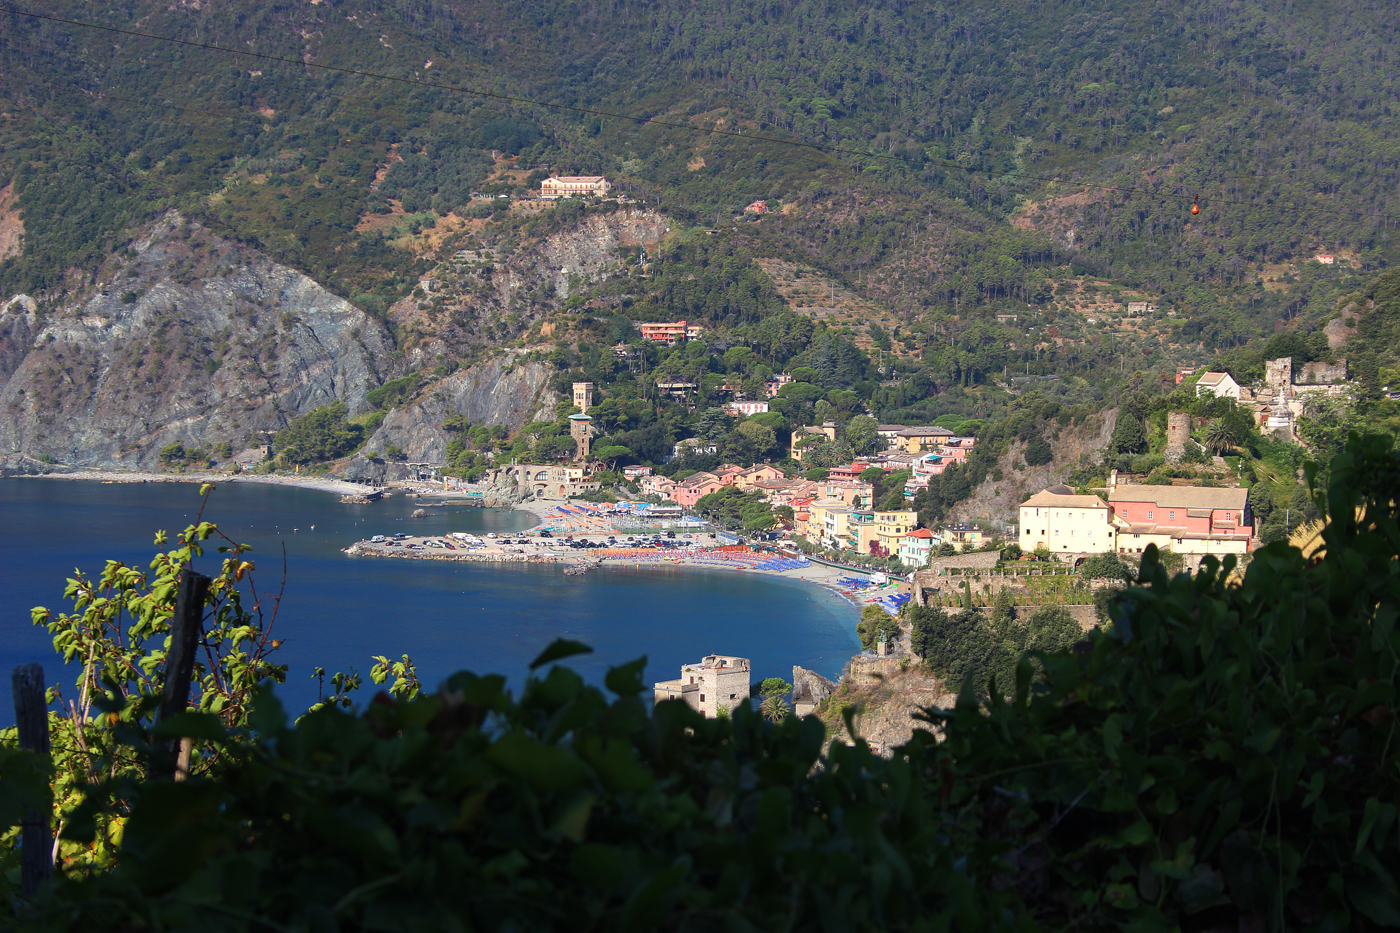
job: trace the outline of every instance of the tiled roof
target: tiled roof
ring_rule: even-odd
[[[1110,502],[1142,502],[1153,503],[1162,508],[1208,509],[1245,509],[1248,497],[1248,490],[1243,488],[1137,485],[1117,485],[1110,493]]]
[[[1020,505],[1024,507],[1100,508],[1106,509],[1110,506],[1096,495],[1057,494],[1048,489],[1033,496]],[[1051,488],[1068,488],[1060,486]]]

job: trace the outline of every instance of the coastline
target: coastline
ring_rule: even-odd
[[[666,569],[692,569],[751,574],[798,581],[816,586],[842,597],[859,611],[867,605],[837,583],[843,572],[827,565],[812,563],[805,567],[780,571],[738,563],[689,561],[683,556],[646,561],[614,556],[596,557],[579,557],[554,553],[528,553],[498,550],[482,553],[437,550],[433,549],[417,550],[389,549],[362,539],[341,550],[348,556],[410,560],[429,560],[466,563],[523,563],[556,565],[563,567],[592,564],[599,569],[611,567],[655,570]]]

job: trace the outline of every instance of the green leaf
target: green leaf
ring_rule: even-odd
[[[597,794],[590,792],[580,792],[569,799],[557,809],[550,829],[575,843],[583,840],[592,808],[597,799]]]
[[[529,669],[534,670],[546,664],[565,658],[576,655],[592,653],[592,648],[580,642],[560,638],[551,643],[544,651],[531,662]]]
[[[1353,906],[1377,924],[1386,927],[1400,927],[1400,888],[1393,875],[1367,850],[1359,855],[1357,870],[1353,872],[1347,880],[1346,887],[1347,896]]]
[[[631,662],[617,667],[610,668],[605,678],[605,684],[608,689],[620,696],[634,696],[639,694],[646,688],[641,675],[646,665],[647,657],[643,656]]]
[[[572,788],[588,780],[588,770],[581,760],[570,750],[551,745],[544,745],[521,733],[509,733],[496,742],[483,755],[486,760],[511,776],[522,780],[538,791],[560,791]]]
[[[1123,740],[1121,714],[1113,713],[1106,718],[1103,727],[1103,742],[1106,755],[1113,761],[1118,761],[1118,750]]]

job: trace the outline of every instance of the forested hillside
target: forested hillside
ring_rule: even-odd
[[[409,259],[355,228],[394,197],[407,213],[464,211],[490,171],[489,149],[520,154],[523,165],[605,172],[669,210],[702,218],[769,196],[812,206],[785,218],[781,237],[845,276],[888,279],[901,262],[922,268],[901,290],[920,304],[956,306],[1044,298],[1034,266],[1071,260],[1100,275],[1153,290],[1188,312],[1184,335],[1234,343],[1312,307],[1309,294],[1268,287],[1273,265],[1325,248],[1372,266],[1392,253],[1383,215],[1395,216],[1400,151],[1396,135],[1395,24],[1383,6],[1347,0],[1281,9],[1268,5],[1070,3],[951,5],[916,10],[893,2],[850,8],[820,1],[749,5],[720,0],[681,5],[522,2],[348,3],[291,7],[262,2],[194,9],[131,0],[101,7],[60,1],[45,13],[129,32],[113,32],[11,14],[0,17],[0,71],[6,108],[0,173],[17,177],[21,210],[32,216],[23,251],[0,275],[7,289],[50,290],[156,203],[194,207],[352,296],[397,295]],[[1050,236],[1058,250],[987,234],[1012,220]],[[640,124],[579,111],[603,110],[682,126]],[[837,153],[790,147],[783,139],[837,147]],[[178,38],[193,46],[142,38],[130,32]],[[208,45],[273,57],[250,59]],[[1223,296],[1233,313],[1214,313]]]
[[[791,427],[867,412],[889,422],[995,420],[996,447],[1040,439],[1050,425],[1168,388],[1178,367],[1210,363],[1249,372],[1281,348],[1306,361],[1354,352],[1330,345],[1320,329],[1391,261],[1400,174],[1395,25],[1385,6],[1350,0],[1295,6],[1109,2],[843,6],[826,2],[652,4],[483,0],[174,6],[131,0],[96,7],[62,0],[39,11],[0,13],[0,296],[30,295],[34,334],[103,295],[122,256],[171,208],[216,235],[301,272],[384,323],[398,356],[381,370],[408,380],[387,404],[405,406],[501,345],[553,366],[556,391],[583,377],[599,385],[601,444],[657,461],[681,438],[710,436],[731,459],[781,456]],[[784,370],[802,374],[749,433],[712,411],[734,383],[750,386]],[[561,452],[569,442],[561,421],[510,439],[427,437],[470,468],[492,447]],[[546,176],[559,173],[604,173],[630,202],[548,204],[528,198]],[[705,328],[704,340],[670,350],[637,343],[637,322],[684,319]],[[1393,379],[1394,362],[1378,350],[1352,361],[1374,397]],[[938,513],[994,467],[949,478],[928,508]],[[683,402],[656,388],[666,381],[697,384]],[[1358,314],[1365,344],[1385,315]],[[1340,412],[1317,412],[1313,424],[1347,424]],[[768,213],[742,212],[760,198]]]

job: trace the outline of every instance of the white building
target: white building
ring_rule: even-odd
[[[1198,397],[1208,393],[1220,397],[1230,398],[1238,402],[1240,398],[1240,386],[1228,373],[1220,372],[1207,372],[1196,382],[1196,389]]]
[[[555,199],[563,197],[605,197],[611,186],[604,176],[556,176],[544,180],[541,184],[540,198]]]
[[[761,401],[751,400],[730,401],[723,407],[724,411],[732,417],[746,417],[756,414],[769,412],[769,402],[765,400]]]
[[[1116,530],[1113,520],[1113,511],[1107,502],[1095,495],[1078,495],[1069,487],[1057,484],[1033,496],[1021,505],[1019,544],[1024,551],[1031,552],[1043,546],[1053,552],[1090,552],[1097,553],[1116,550]]]

